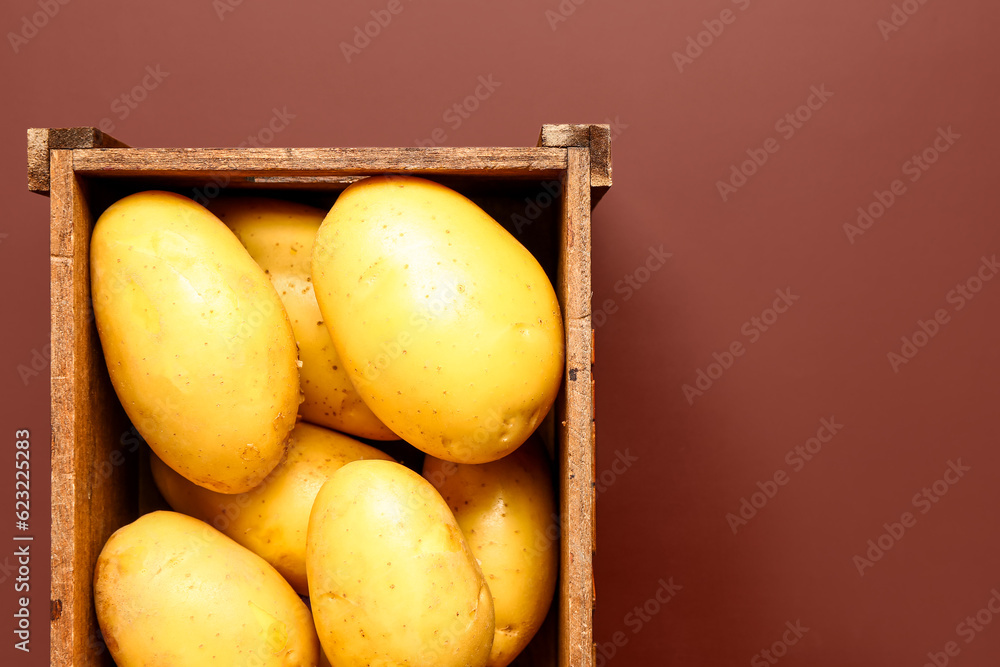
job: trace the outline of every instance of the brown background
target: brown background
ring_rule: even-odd
[[[566,20],[552,23],[559,0],[463,3],[401,1],[403,9],[349,64],[339,47],[386,2],[275,3],[229,0],[152,4],[108,0],[59,4],[57,13],[15,53],[8,36],[0,47],[3,78],[0,245],[3,310],[0,518],[13,514],[13,430],[29,427],[34,445],[32,533],[47,540],[42,482],[47,478],[48,372],[20,378],[48,342],[48,201],[25,190],[25,128],[113,123],[112,134],[134,146],[235,146],[267,125],[275,108],[294,115],[272,146],[412,146],[442,127],[448,145],[532,145],[542,122],[616,122],[614,188],[594,213],[594,310],[614,301],[597,333],[599,499],[596,634],[609,665],[768,665],[756,653],[782,639],[786,621],[810,628],[779,662],[786,665],[921,665],[952,640],[961,650],[952,665],[995,665],[1000,659],[1000,621],[964,635],[958,624],[984,607],[1000,580],[1000,468],[996,433],[1000,281],[991,281],[959,311],[947,295],[1000,249],[998,209],[1000,6],[987,0],[898,1],[917,12],[885,40],[877,22],[890,19],[894,1],[689,0],[661,3],[562,0]],[[16,664],[44,665],[47,557],[38,541],[33,562],[33,660]],[[10,652],[13,597],[5,563],[14,526],[0,520],[0,656]],[[894,372],[886,356],[942,308],[951,318],[913,359]],[[897,178],[907,187],[883,216],[852,244],[843,228]],[[780,148],[724,203],[716,184],[771,137]],[[917,522],[861,577],[853,560],[908,510]],[[788,481],[735,535],[725,517],[781,470]],[[949,127],[961,137],[917,182],[903,172],[904,164]],[[844,425],[835,438],[797,472],[785,454],[815,434],[823,417]],[[692,405],[681,390],[738,340],[745,350]],[[736,19],[680,72],[673,58],[728,7]],[[806,102],[814,85],[834,93],[790,139],[774,123]],[[456,129],[444,113],[475,91],[481,75],[501,84]],[[970,468],[938,503],[915,506],[912,499],[958,461]],[[18,33],[40,8],[34,0],[9,0],[0,11],[0,29]],[[786,287],[800,299],[752,342],[752,324]],[[127,116],[117,99],[142,83],[147,65],[169,73]],[[672,255],[659,270],[635,272],[659,246]],[[650,601],[669,579],[683,588],[665,605]]]

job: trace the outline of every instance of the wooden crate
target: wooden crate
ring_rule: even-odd
[[[51,665],[91,666],[113,664],[101,638],[93,603],[92,578],[97,556],[111,533],[143,512],[141,451],[109,380],[92,315],[89,288],[89,242],[94,221],[110,203],[130,193],[150,189],[172,190],[199,199],[251,190],[328,206],[346,184],[368,175],[390,173],[419,175],[448,184],[483,206],[535,254],[554,281],[563,311],[567,360],[562,390],[557,402],[554,450],[557,459],[561,549],[558,600],[535,641],[515,664],[529,666],[591,667],[595,661],[592,628],[594,593],[592,558],[595,543],[594,458],[590,241],[591,208],[611,185],[610,132],[608,125],[544,125],[536,148],[340,148],[134,149],[93,128],[34,129],[28,130],[28,189],[51,196],[51,338],[52,512]]]

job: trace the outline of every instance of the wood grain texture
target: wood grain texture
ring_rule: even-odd
[[[591,208],[595,206],[612,185],[611,130],[608,124],[562,124],[558,125],[543,125],[538,142],[538,146],[553,147],[588,147],[590,154]]]
[[[547,148],[335,148],[153,149],[91,149],[77,151],[73,157],[78,174],[108,176],[187,177],[209,173],[220,177],[281,176],[309,177],[418,172],[434,175],[460,175],[477,174],[497,177],[534,179],[559,176],[566,166],[566,150]]]
[[[51,151],[51,225],[61,243],[58,250],[70,253],[51,255],[52,435],[52,496],[51,665],[97,666],[110,664],[110,657],[101,644],[93,603],[92,576],[99,552],[114,530],[135,518],[133,509],[135,466],[128,460],[113,457],[125,428],[125,417],[109,380],[97,334],[90,316],[89,263],[89,239],[92,223],[83,186],[73,172],[72,151],[58,150]]]
[[[560,648],[560,667],[592,667],[594,661],[593,624],[594,585],[593,580],[594,450],[593,434],[592,359],[590,234],[591,190],[589,147],[571,147],[567,149],[568,165],[563,181],[563,216],[560,233],[560,256],[557,290],[563,310],[566,350],[566,373],[559,403],[560,443],[560,512],[562,523],[559,644]]]
[[[30,191],[45,194],[50,191],[50,150],[96,148],[123,148],[127,145],[93,127],[77,127],[75,128],[30,128],[27,132],[28,152],[28,187]]]

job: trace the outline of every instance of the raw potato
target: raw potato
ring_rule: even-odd
[[[554,495],[547,456],[537,437],[533,437],[511,455],[495,462],[479,465],[454,464],[429,457],[425,459],[423,474],[438,490],[454,513],[471,549],[479,562],[494,599],[496,630],[488,667],[506,667],[527,645],[543,623],[554,596],[558,566],[558,534],[553,531],[558,526]]]
[[[295,339],[280,301],[268,278],[228,228],[206,209],[186,197],[171,193],[152,191],[130,195],[110,206],[96,223],[91,243],[91,286],[97,327],[112,382],[128,416],[147,443],[172,468],[195,483],[222,493],[239,493],[253,488],[273,469],[283,455],[285,438],[293,427],[300,398]]]
[[[199,487],[172,470],[153,454],[151,464],[154,480],[161,493],[173,509],[209,523],[268,562],[302,595],[308,595],[305,559],[308,523],[312,505],[321,487],[335,471],[348,462],[364,459],[393,460],[389,456],[378,450],[339,433],[306,423],[298,423],[289,436],[286,456],[261,484],[245,494],[231,495],[221,494]]]
[[[438,458],[465,463],[483,463],[500,458],[517,448],[537,427],[553,403],[560,384],[564,357],[561,315],[554,290],[541,266],[520,243],[474,203],[451,189],[420,178],[388,176],[364,179],[346,188],[320,227],[311,264],[319,304],[336,346],[356,389],[375,414],[394,432],[419,449]]]
[[[402,465],[383,461],[359,461],[345,465],[322,487],[311,513],[307,543],[307,565],[311,606],[323,649],[333,665],[406,665],[410,667],[485,667],[494,636],[493,600],[480,569],[447,505],[428,482]]]
[[[356,392],[337,354],[316,300],[311,277],[311,261],[314,239],[326,212],[310,206],[281,200],[252,197],[220,199],[210,205],[210,210],[230,227],[254,259],[268,274],[278,293],[290,320],[299,348],[301,387],[305,399],[298,411],[304,420],[361,437],[380,440],[398,439],[371,411]]]
[[[279,574],[262,559],[201,521],[178,513],[161,511],[148,514],[113,533],[99,556],[94,577],[95,605],[100,626],[115,663],[120,667],[161,667],[185,665],[256,665],[272,667],[297,667],[318,665],[320,647],[306,606]]]

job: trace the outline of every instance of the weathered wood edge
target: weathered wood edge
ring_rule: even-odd
[[[76,382],[76,312],[75,258],[69,254],[51,258],[51,380],[52,438],[51,461],[52,483],[51,565],[52,571],[51,591],[52,609],[50,645],[50,660],[53,665],[72,664],[79,640],[75,626],[86,613],[86,591],[75,586],[74,575],[82,569],[82,553],[86,546],[77,543],[78,534],[76,520],[80,487],[84,481],[76,478],[74,450],[76,425],[79,418],[76,393],[82,388]],[[51,204],[51,230],[72,244],[75,207],[79,205],[72,169],[71,153],[60,151],[53,156]]]
[[[595,206],[612,185],[611,130],[609,124],[547,124],[542,126],[537,146],[549,147],[584,147],[590,150],[591,206]]]
[[[533,147],[484,148],[480,147],[408,147],[404,148],[230,148],[87,149],[74,151],[74,165],[78,175],[107,177],[178,178],[213,176],[225,178],[294,176],[299,177],[314,177],[416,172],[439,175],[480,176],[518,178],[556,178],[566,169],[566,150],[561,148]]]
[[[127,145],[113,137],[93,127],[75,127],[73,128],[28,128],[27,135],[28,190],[41,194],[48,194],[50,189],[50,151],[89,148],[123,148]]]
[[[560,513],[562,524],[559,626],[560,667],[592,667],[594,663],[593,622],[594,592],[593,563],[594,539],[594,464],[592,372],[593,334],[591,323],[591,253],[590,232],[591,220],[589,147],[567,147],[568,166],[563,183],[563,206],[560,237],[560,257],[557,287],[563,309],[566,347],[566,366],[560,403],[559,428],[563,450],[560,457]]]

